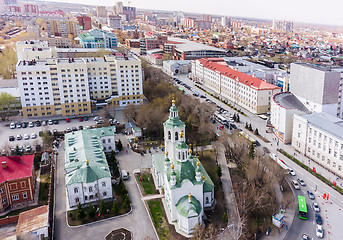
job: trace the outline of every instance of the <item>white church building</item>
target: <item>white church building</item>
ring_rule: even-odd
[[[165,203],[166,211],[169,216],[168,220],[176,224],[179,229],[187,234],[192,234],[195,226],[203,223],[204,209],[213,207],[215,201],[214,196],[214,185],[211,179],[197,157],[194,155],[185,142],[185,124],[179,118],[174,99],[170,111],[170,115],[168,119],[164,124],[165,154],[154,154],[152,157],[153,163],[155,184],[160,191],[165,194]]]

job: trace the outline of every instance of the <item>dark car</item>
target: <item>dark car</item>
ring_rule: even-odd
[[[26,128],[27,127],[27,123],[23,122],[25,123],[22,123],[22,128]]]
[[[60,123],[59,122],[58,120],[54,120],[53,123],[54,124],[56,125]]]
[[[258,146],[260,146],[260,143],[257,141],[255,141],[255,145]]]
[[[313,200],[315,199],[315,197],[313,193],[309,190],[308,189],[307,193],[310,199]]]
[[[77,128],[76,127],[72,127],[72,131],[77,131]]]
[[[206,96],[202,95],[200,95],[200,98],[206,98]]]
[[[83,126],[79,126],[79,130],[83,130]]]
[[[237,129],[237,126],[234,124],[230,124],[233,129]]]
[[[216,122],[213,118],[211,121],[212,124],[215,124]]]
[[[85,116],[83,119],[84,121],[88,121],[88,117]]]
[[[36,123],[35,121],[36,127],[40,127],[41,125],[40,121],[36,121]]]
[[[15,139],[15,137],[13,136],[9,136],[9,141],[14,141]]]
[[[322,218],[319,213],[316,213],[315,215],[316,223],[320,225],[322,225]]]

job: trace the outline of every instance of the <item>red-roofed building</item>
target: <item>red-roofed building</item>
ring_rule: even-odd
[[[200,84],[216,93],[221,98],[229,101],[255,114],[260,114],[270,112],[271,97],[276,93],[280,92],[281,88],[265,81],[233,69],[228,66],[223,58],[205,58],[192,61],[192,79]]]
[[[33,201],[34,197],[35,180],[36,180],[33,161],[34,161],[34,155],[25,155],[21,156],[4,156],[0,157],[1,166],[0,169],[0,212],[4,211],[8,207],[19,203]]]

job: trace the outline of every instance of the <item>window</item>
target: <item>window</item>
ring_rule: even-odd
[[[2,188],[0,188],[1,195],[2,194],[4,193],[4,189]]]
[[[78,203],[79,203],[80,199],[79,201],[79,198],[75,198],[75,202]],[[86,201],[86,197],[85,195],[85,199]]]
[[[74,193],[78,193],[78,188],[74,188]]]
[[[102,187],[106,187],[106,182],[102,182]]]
[[[209,198],[207,196],[206,198],[206,204],[210,203],[209,202]]]
[[[175,132],[175,140],[178,140],[178,134],[179,136],[178,132]]]
[[[172,132],[168,131],[168,140],[171,140],[171,133]]]
[[[108,143],[111,143],[111,139],[108,139]]]
[[[24,192],[23,194],[23,198],[26,199],[27,197],[27,192]]]
[[[2,199],[2,204],[5,205],[6,203],[6,199]]]
[[[93,199],[93,195],[90,195],[89,198],[90,200]]]
[[[85,196],[85,200],[89,199],[87,198],[89,197]]]
[[[12,194],[12,200],[14,201],[19,200],[19,195],[18,194],[14,194],[13,196]]]
[[[103,196],[107,196],[107,192],[103,192]]]
[[[92,192],[92,187],[89,187],[89,192]]]

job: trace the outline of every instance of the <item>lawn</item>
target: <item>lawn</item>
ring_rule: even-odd
[[[154,185],[153,179],[151,174],[147,172],[144,172],[140,174],[135,174],[135,176],[141,188],[142,190],[143,188],[143,195],[149,195],[157,193],[157,192]]]
[[[151,200],[147,202],[149,209],[151,215],[153,220],[156,231],[158,235],[161,240],[165,239],[167,240],[172,239],[172,235],[169,229],[168,223],[165,216],[161,200],[157,199],[159,200]]]
[[[48,200],[49,187],[50,179],[50,173],[47,174],[41,175],[40,176],[40,181],[39,196],[38,205],[43,205],[47,204]]]

